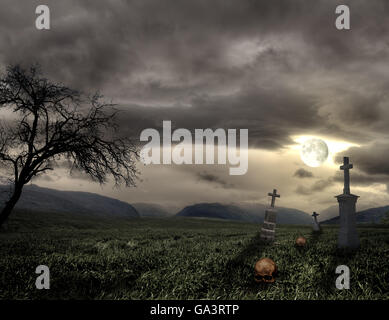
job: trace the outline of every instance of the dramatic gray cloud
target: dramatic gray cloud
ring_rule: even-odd
[[[221,179],[220,177],[211,173],[203,172],[198,172],[197,175],[198,176],[200,180],[202,180],[206,182],[214,183],[216,186],[220,186],[224,188],[233,188],[234,186]]]
[[[370,175],[385,175],[389,178],[389,163],[388,159],[389,155],[389,143],[385,142],[375,142],[371,144],[360,147],[353,147],[348,150],[348,154],[351,159],[351,162],[356,162],[355,168],[357,168],[363,172]],[[340,163],[343,161],[343,157],[337,157],[337,162]]]
[[[310,178],[314,176],[313,173],[309,171],[302,168],[298,168],[300,169],[296,170],[293,176],[295,177],[302,178]]]
[[[387,186],[387,190],[389,193],[389,165],[387,160],[389,156],[389,144],[386,142],[376,142],[360,147],[353,147],[348,150],[347,154],[350,158],[351,163],[354,163],[351,178],[351,182],[356,185],[367,186],[378,184],[384,184]],[[334,178],[335,181],[343,181],[343,175],[338,171]],[[343,160],[342,156],[337,156],[336,160],[340,165]]]
[[[360,145],[347,151],[356,169],[352,176],[356,184],[367,186],[368,179],[385,185],[389,170],[387,161],[389,132],[389,94],[388,60],[389,52],[389,2],[385,0],[349,0],[341,2],[351,7],[351,30],[340,31],[335,28],[335,9],[339,2],[334,0],[265,0],[216,0],[211,3],[205,0],[161,1],[156,0],[100,1],[53,0],[49,2],[52,20],[51,30],[39,31],[35,29],[35,7],[41,2],[36,0],[20,2],[3,0],[0,15],[0,63],[3,68],[9,63],[40,63],[44,72],[49,78],[88,92],[99,90],[108,98],[117,103],[120,110],[119,125],[121,134],[137,138],[144,128],[160,128],[163,120],[171,120],[174,128],[248,128],[250,148],[270,151],[274,157],[294,143],[292,135],[316,135]],[[232,186],[229,191],[250,188],[252,176],[245,176],[248,182],[236,181],[219,173],[186,174],[175,169],[176,184],[183,174],[190,180],[186,185],[199,186],[209,181],[212,186]],[[326,172],[327,176],[318,176],[315,170],[314,175],[319,180],[308,186],[298,186],[296,191],[298,195],[318,194],[342,184],[331,172]],[[287,178],[310,176],[308,171],[296,171],[302,164],[292,165],[288,159],[299,160],[283,154]],[[272,180],[262,178],[259,169],[256,179],[262,182],[261,186],[254,185],[262,191],[272,190]],[[279,172],[266,160],[269,176]],[[188,191],[184,196],[188,198],[195,193]],[[155,180],[167,178],[155,174]],[[248,193],[235,195],[245,197]]]
[[[351,175],[351,179],[350,180],[352,185],[359,186],[371,186],[375,184],[385,184],[388,192],[389,192],[389,176],[380,174],[378,176],[377,174],[373,175],[361,173],[357,171],[353,171]],[[334,181],[336,182],[343,183],[344,179],[343,173],[339,172],[338,171],[334,177]]]
[[[51,1],[52,27],[51,31],[37,31],[34,26],[36,0],[17,4],[9,0],[0,14],[2,52],[0,58],[1,64],[39,62],[50,77],[87,91],[100,90],[119,104],[126,110],[124,130],[133,129],[134,135],[143,128],[159,125],[162,119],[172,119],[178,127],[225,127],[248,128],[250,133],[250,145],[268,149],[277,149],[290,143],[290,134],[314,133],[346,138],[353,141],[367,141],[377,132],[388,132],[385,123],[389,79],[385,75],[388,46],[386,39],[389,34],[386,19],[389,9],[386,1],[353,1],[349,3],[352,11],[351,31],[337,31],[334,26],[336,1],[213,1],[212,5],[203,0],[161,2],[148,0],[132,1]]]
[[[315,182],[309,187],[298,185],[295,191],[297,194],[304,195],[310,195],[317,192],[321,192],[327,188],[335,184],[332,178],[327,178],[329,179],[322,179],[318,180]]]

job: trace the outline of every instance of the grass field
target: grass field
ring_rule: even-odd
[[[171,218],[159,219],[108,220],[45,214],[33,214],[25,212],[14,214],[9,230],[0,234],[0,299],[389,299],[389,229],[382,226],[359,226],[361,248],[353,253],[336,249],[337,228],[333,226],[325,227],[322,234],[314,237],[309,226],[277,226],[277,242],[270,245],[262,243],[259,238],[260,225],[200,219]],[[280,269],[275,284],[259,284],[253,281],[253,266],[258,259],[265,256],[273,259]],[[51,290],[36,290],[35,285],[35,268],[39,265],[46,265],[50,268]],[[335,267],[344,264],[351,270],[350,290],[339,290],[335,288]],[[303,249],[296,248],[293,243],[298,235],[306,236],[309,244]]]

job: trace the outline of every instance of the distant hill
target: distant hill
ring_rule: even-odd
[[[249,221],[251,217],[248,213],[237,207],[232,205],[224,205],[217,203],[199,203],[201,204],[196,204],[186,207],[176,214],[176,216],[185,217],[199,217],[212,218],[232,220]]]
[[[125,202],[93,193],[73,191],[63,191],[39,187],[35,185],[28,185],[24,187],[22,195],[15,208],[33,211],[53,212],[86,214],[103,217],[139,217],[139,214],[133,206]],[[7,186],[0,186],[0,207],[7,198]]]
[[[161,205],[153,203],[132,203],[132,205],[138,212],[141,217],[166,217],[174,215],[174,213],[168,211],[168,209]]]
[[[178,212],[176,216],[183,217],[196,217],[211,218],[251,222],[262,223],[264,218],[266,206],[261,204],[251,205],[234,204],[228,205],[217,203],[201,203],[185,207],[185,208]],[[308,224],[312,222],[312,218],[307,213],[294,209],[278,207],[277,223],[284,224]]]
[[[318,211],[319,215],[317,219],[319,220],[317,221],[323,222],[327,220],[329,220],[335,217],[339,216],[339,205],[335,205],[328,207],[328,208],[321,211]]]
[[[284,224],[311,224],[313,220],[311,215],[303,211],[293,208],[277,207],[277,223]],[[263,222],[265,211],[268,206],[261,204],[251,204],[241,203],[236,205],[241,208],[247,212],[251,215],[255,217],[255,221]]]
[[[357,223],[380,223],[385,214],[385,213],[389,211],[389,206],[382,206],[384,207],[379,207],[367,209],[356,213],[356,219]],[[322,222],[324,224],[338,224],[340,218],[338,214],[336,217],[327,220]]]

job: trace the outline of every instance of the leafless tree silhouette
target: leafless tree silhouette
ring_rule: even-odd
[[[117,126],[115,122],[116,112],[112,104],[102,102],[102,96],[98,94],[89,97],[85,96],[78,91],[59,84],[54,83],[43,77],[37,65],[25,70],[18,65],[8,66],[6,71],[0,78],[0,110],[3,114],[7,108],[18,120],[9,120],[0,124],[0,164],[2,168],[8,171],[12,186],[12,192],[0,214],[0,226],[6,221],[20,197],[24,186],[34,177],[54,169],[55,162],[61,159],[67,159],[71,165],[71,169],[78,169],[90,176],[92,180],[102,184],[107,182],[109,176],[113,176],[116,186],[123,183],[127,186],[134,186],[137,175],[136,161],[139,157],[138,145],[132,139],[117,137]]]

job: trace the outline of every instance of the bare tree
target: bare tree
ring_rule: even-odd
[[[0,112],[4,114],[6,109],[11,110],[13,118],[17,115],[17,120],[9,120],[0,126],[0,165],[9,172],[13,188],[9,199],[5,204],[0,214],[0,227],[9,216],[22,193],[23,186],[29,182],[34,177],[54,169],[57,160],[66,159],[71,165],[71,169],[81,170],[91,177],[93,181],[104,184],[111,175],[116,185],[123,183],[127,186],[135,185],[135,180],[137,176],[136,161],[139,157],[137,145],[130,139],[117,137],[117,126],[115,122],[116,112],[111,104],[101,102],[102,96],[98,94],[86,98],[80,92],[50,81],[42,76],[38,67],[34,66],[27,70],[17,65],[8,67],[5,73],[0,78]]]

